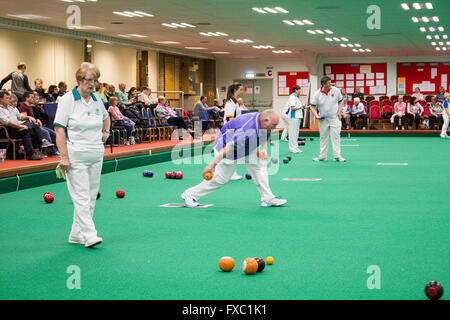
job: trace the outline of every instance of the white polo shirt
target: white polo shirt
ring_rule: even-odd
[[[231,98],[225,105],[224,112],[225,116],[224,117],[224,123],[228,122],[226,121],[227,117],[234,117],[236,112],[236,117],[242,114],[241,109],[237,103],[235,103]]]
[[[340,90],[335,87],[331,87],[328,93],[325,93],[322,88],[316,91],[312,97],[310,105],[317,108],[320,114],[326,117],[336,117],[338,110],[338,105],[343,99],[342,95]]]
[[[67,143],[77,146],[90,147],[94,148],[103,147],[102,134],[103,121],[110,116],[104,105],[100,97],[95,94],[91,94],[91,98],[88,103],[80,95],[76,87],[71,91],[62,96],[58,104],[54,122],[54,126],[58,126],[64,128],[66,132]]]
[[[302,104],[298,96],[294,93],[292,93],[289,98],[287,108],[289,108],[289,113],[287,113],[287,116],[290,118],[294,118],[298,119],[299,118],[303,118],[303,109],[293,110],[289,107],[295,106],[296,107],[302,106]]]

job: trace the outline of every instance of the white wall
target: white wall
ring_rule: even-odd
[[[226,93],[220,92],[220,88],[223,86],[227,87],[233,83],[233,79],[244,79],[246,73],[265,73],[268,67],[273,67],[273,107],[280,115],[288,99],[288,96],[278,96],[278,89],[277,76],[278,72],[295,71],[302,72],[309,71],[304,61],[297,59],[288,59],[220,59],[216,60],[216,85],[219,89],[220,100],[226,98]],[[315,83],[317,83],[317,77],[310,75],[310,79],[312,83],[312,89],[315,89]]]
[[[28,66],[25,74],[29,76],[30,88],[34,89],[34,79],[39,77],[43,80],[45,89],[52,84],[56,84],[61,81],[66,81],[70,88],[76,85],[75,74],[83,60],[84,54],[82,40],[75,40],[28,32],[15,31],[7,29],[0,29],[0,50],[1,54],[0,73],[0,78],[3,78],[13,71],[17,70],[17,63],[23,61]],[[11,82],[8,82],[3,88],[10,89]]]
[[[136,68],[137,50],[134,48],[130,48],[122,46],[106,44],[97,42],[94,42],[92,50],[92,62],[99,68],[101,75],[99,80],[114,85],[117,91],[119,82],[124,82],[128,89],[133,86],[136,87]]]
[[[409,56],[407,57],[400,57],[378,57],[370,58],[372,57],[356,58],[323,58],[319,59],[319,64],[318,68],[319,74],[319,82],[323,74],[324,69],[323,65],[330,63],[387,63],[387,77],[386,81],[387,89],[387,95],[389,96],[397,94],[397,63],[406,62],[448,62],[448,58],[447,60],[443,57],[420,56],[414,57]]]

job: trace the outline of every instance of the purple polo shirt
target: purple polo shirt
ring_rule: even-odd
[[[270,133],[266,130],[260,130],[259,119],[260,121],[260,113],[256,112],[250,112],[237,117],[226,123],[222,128],[215,142],[215,146],[216,151],[220,151],[228,144],[233,145],[234,152],[230,152],[227,157],[227,159],[234,160],[247,156],[253,151],[256,150],[259,145],[270,139]]]

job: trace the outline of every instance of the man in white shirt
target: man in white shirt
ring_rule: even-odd
[[[314,93],[311,100],[311,111],[315,117],[319,121],[320,143],[320,153],[319,157],[312,159],[315,161],[325,161],[327,157],[329,142],[330,136],[333,148],[333,156],[335,161],[342,162],[347,161],[341,156],[340,143],[340,133],[341,129],[340,116],[343,105],[343,98],[340,90],[331,86],[331,77],[326,76],[321,79],[321,88]]]
[[[155,104],[155,102],[153,98],[151,97],[151,93],[152,93],[151,89],[147,87],[143,87],[142,90],[141,94],[139,94],[138,99],[138,101],[142,103],[143,105],[147,106],[151,104]]]
[[[351,112],[351,125],[354,130],[355,126],[356,119],[361,118],[363,119],[363,125],[362,129],[365,130],[367,126],[367,114],[365,110],[364,104],[360,102],[360,98],[356,97],[354,99],[354,103]]]
[[[301,90],[300,86],[294,85],[292,88],[292,93],[289,98],[288,105],[288,110],[289,124],[288,129],[289,149],[291,153],[301,153],[302,151],[298,149],[298,142],[299,130],[300,126],[303,116],[303,106],[299,98]]]

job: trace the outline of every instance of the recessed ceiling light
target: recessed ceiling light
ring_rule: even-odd
[[[366,52],[371,52],[371,49],[365,49]]]
[[[192,28],[196,28],[196,26],[186,23],[183,22],[179,24],[181,24],[181,25]]]
[[[294,23],[298,25],[303,25],[305,24],[301,21],[297,20],[293,20]]]
[[[439,45],[443,46],[444,44],[444,42],[439,42],[438,41]]]
[[[356,49],[352,49],[353,52],[358,52],[358,50]]]
[[[413,5],[414,9],[419,10],[421,9],[421,5],[418,3],[413,3]]]
[[[217,54],[230,54],[230,52],[212,52],[210,53]]]
[[[442,48],[443,51],[447,51],[447,48],[445,47]]]
[[[412,19],[411,17],[412,21],[416,23],[420,21],[419,20],[417,17],[412,17]]]
[[[334,40],[338,42],[339,42],[342,40],[336,37],[333,37],[333,41]]]
[[[329,34],[333,34],[334,33],[330,30],[326,29],[324,31]]]
[[[431,40],[432,38],[432,36],[430,35],[425,36],[427,37],[427,39]]]
[[[440,51],[440,48],[438,47],[434,48],[437,50],[435,51]]]
[[[433,9],[433,7],[432,3],[428,2],[426,3],[425,4],[426,8],[429,9]]]
[[[420,19],[424,22],[429,22],[429,18],[427,17],[423,17]]]
[[[355,47],[361,47],[361,45],[357,43],[355,45],[354,43]]]
[[[340,44],[341,47],[347,47],[347,45],[345,44]]]
[[[173,28],[177,28],[177,27],[167,23],[162,23],[162,25],[168,27]]]
[[[434,27],[430,27],[429,30],[429,31],[434,32],[435,30],[435,28]]]
[[[410,9],[408,5],[409,4],[403,3],[401,5],[404,10],[409,10]]]
[[[443,35],[442,38],[444,39],[448,39],[448,36],[447,35]]]
[[[444,32],[444,28],[442,26],[437,29],[442,32],[443,30]],[[430,29],[431,29],[431,28],[430,27]]]
[[[447,40],[446,45],[450,45],[450,41],[448,41]]]
[[[436,16],[435,16],[431,18],[434,22],[439,22],[439,18]]]
[[[426,28],[422,27],[420,27],[420,31],[422,32],[426,32]]]
[[[347,38],[343,37],[341,37],[341,40],[344,41],[349,41]]]
[[[432,43],[431,41],[431,45],[436,46],[437,44],[437,43],[433,41]]]
[[[439,35],[435,35],[434,38],[436,39],[440,39],[440,36]]]
[[[349,47],[354,47],[354,45],[349,43],[349,44],[346,45]]]
[[[288,20],[283,20],[284,23],[290,25],[294,25],[296,24]]]
[[[303,20],[303,23],[310,25],[314,25],[315,24],[310,21],[308,20]]]
[[[363,49],[358,49],[359,52],[365,52],[365,50]]]
[[[332,41],[334,40],[328,37],[324,39],[327,41],[333,42]]]
[[[312,30],[307,30],[308,33],[312,34],[316,34],[316,32]]]

